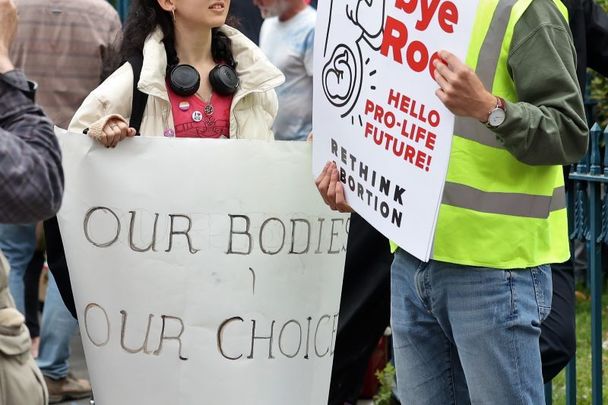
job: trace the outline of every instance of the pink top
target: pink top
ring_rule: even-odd
[[[233,96],[223,96],[213,92],[208,104],[195,95],[187,97],[182,97],[174,93],[168,85],[167,87],[174,120],[175,132],[171,131],[166,131],[165,136],[187,137],[200,138],[230,138],[230,110]]]

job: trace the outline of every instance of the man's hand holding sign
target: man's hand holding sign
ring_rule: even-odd
[[[486,89],[477,75],[472,69],[462,62],[454,55],[447,51],[440,51],[441,60],[434,60],[435,71],[434,78],[440,88],[435,91],[435,94],[448,109],[457,116],[474,118],[483,123],[488,122],[489,115],[492,110],[497,104],[497,98]]]
[[[336,210],[343,213],[352,212],[352,208],[347,204],[343,185],[339,180],[338,170],[334,162],[328,162],[325,166],[321,174],[317,178],[315,183],[325,203],[330,206],[332,210]]]
[[[484,86],[476,73],[453,54],[444,50],[439,53],[440,59],[433,60],[434,74],[434,80],[440,87],[434,92],[438,99],[454,114],[458,116],[473,118],[483,123],[488,123],[490,113],[498,104],[498,98],[490,93]],[[315,182],[320,193],[325,202],[334,210],[341,212],[352,212],[352,208],[347,203],[343,184],[339,180],[338,170],[334,162],[328,162]]]
[[[476,1],[450,0],[331,0],[328,8],[319,10],[321,21],[315,47],[321,51],[317,56],[313,126],[317,136],[313,145],[313,165],[317,188],[326,203],[332,208],[341,212],[356,211],[373,226],[400,246],[421,259],[428,259],[431,254],[436,221],[447,170],[455,119],[452,112],[467,114],[484,121],[497,100],[484,89],[474,72],[460,62],[465,56],[475,15]],[[441,94],[435,95],[438,80],[442,86]],[[373,9],[361,19],[361,10]],[[349,62],[346,67],[343,63],[346,54]]]

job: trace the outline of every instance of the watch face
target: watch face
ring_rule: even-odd
[[[506,114],[504,110],[499,108],[498,108],[494,110],[493,110],[490,115],[489,117],[488,124],[493,127],[496,127],[500,125],[504,122],[506,118]]]

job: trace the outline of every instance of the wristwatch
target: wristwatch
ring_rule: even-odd
[[[496,97],[497,101],[496,105],[489,113],[488,120],[484,123],[487,127],[491,128],[495,128],[501,125],[505,121],[506,117],[506,104],[504,100],[500,97]]]
[[[28,80],[25,76],[22,71],[16,69],[0,74],[0,81],[22,92],[29,98],[34,102],[36,90],[38,86],[36,82]]]

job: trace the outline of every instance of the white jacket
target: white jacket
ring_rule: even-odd
[[[233,97],[230,118],[230,139],[273,139],[271,127],[277,113],[278,103],[274,88],[284,83],[284,76],[266,57],[258,47],[236,29],[225,25],[221,29],[232,41],[233,55],[237,63],[237,73],[240,79],[240,87]],[[166,130],[175,128],[165,80],[167,63],[166,51],[162,42],[163,34],[158,27],[145,41],[143,49],[143,64],[138,89],[149,96],[140,129],[140,134],[148,136],[163,136]],[[128,122],[131,114],[133,77],[133,72],[130,64],[124,64],[118,69],[86,98],[69,125],[69,132],[81,132],[85,129],[105,121],[109,115],[119,114]]]

